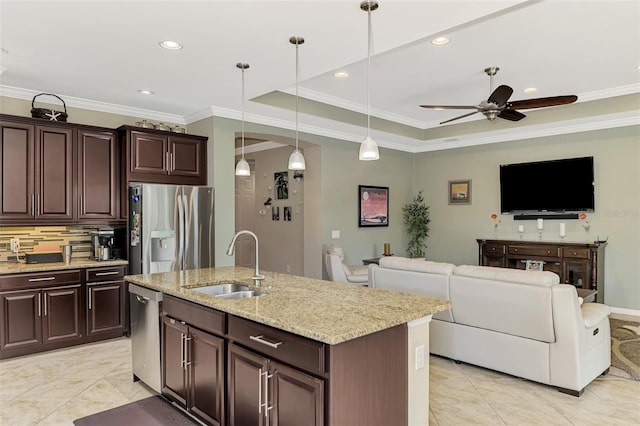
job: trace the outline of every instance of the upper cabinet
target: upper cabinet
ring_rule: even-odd
[[[0,115],[0,223],[10,225],[39,225],[113,222],[118,219],[118,163],[116,134],[114,130],[5,115]]]
[[[118,129],[121,145],[125,157],[126,171],[123,181],[127,182],[140,182],[187,185],[207,185],[206,159],[207,155],[207,137],[173,133],[165,131],[141,129],[137,127],[123,126]]]

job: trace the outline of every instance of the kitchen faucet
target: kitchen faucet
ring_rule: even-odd
[[[259,287],[262,280],[264,280],[265,276],[259,273],[258,248],[259,248],[257,235],[252,232],[248,230],[242,230],[237,232],[233,238],[226,251],[226,255],[233,256],[235,251],[235,243],[238,237],[243,234],[247,234],[253,237],[255,241],[255,273],[252,278],[256,287]]]

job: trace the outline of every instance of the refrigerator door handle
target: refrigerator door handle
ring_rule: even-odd
[[[176,206],[178,210],[178,223],[177,225],[179,234],[177,243],[178,245],[178,251],[177,262],[179,266],[179,270],[183,270],[184,268],[185,245],[184,241],[185,223],[185,214],[184,205],[181,194],[178,194],[176,198]]]

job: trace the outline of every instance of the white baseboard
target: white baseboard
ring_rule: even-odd
[[[619,314],[640,317],[640,310],[629,309],[623,308],[611,307],[611,312],[615,314]]]

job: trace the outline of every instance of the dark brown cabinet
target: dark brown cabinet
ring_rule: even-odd
[[[491,266],[521,269],[525,269],[528,260],[543,261],[543,270],[554,272],[559,275],[561,283],[573,285],[580,288],[597,291],[595,302],[604,303],[604,251],[607,243],[556,242],[513,240],[488,240],[478,239],[479,249],[479,264],[485,266]]]
[[[117,204],[118,200],[118,172],[117,141],[115,132],[107,131],[95,131],[82,129],[77,131],[77,149],[78,153],[77,166],[77,217],[79,221],[96,220],[114,220],[118,218]]]
[[[125,266],[119,267],[91,268],[86,270],[86,288],[87,300],[86,304],[87,326],[87,336],[97,336],[106,334],[114,337],[123,335],[127,332],[126,312],[125,283],[123,279],[125,272]]]
[[[61,347],[79,342],[83,336],[82,328],[81,281],[80,270],[71,271],[14,275],[0,277],[0,289],[9,291],[0,291],[0,357],[20,355],[36,351],[40,349]]]
[[[38,225],[84,223],[104,224],[119,221],[119,166],[118,141],[114,130],[66,123],[55,123],[42,120],[2,115],[0,119],[1,132],[0,151],[0,223],[11,225]]]
[[[166,131],[144,130],[134,127],[124,126],[118,129],[122,146],[125,152],[126,173],[124,180],[128,182],[142,182],[193,185],[206,185],[207,181],[206,159],[207,155],[207,138],[198,136],[174,134]]]
[[[69,128],[2,120],[2,155],[0,176],[2,176],[2,221],[26,223],[41,222],[59,222],[72,221],[73,215],[73,131]]]
[[[162,340],[162,362],[163,392],[181,404],[190,412],[211,425],[225,425],[224,392],[225,348],[222,325],[224,324],[223,315],[166,295],[163,303]],[[208,331],[200,330],[190,321],[210,330]],[[218,332],[220,336],[215,335],[209,331]]]
[[[324,380],[317,378],[235,345],[229,345],[229,389],[228,393],[230,410],[229,415],[230,425],[324,425]]]

